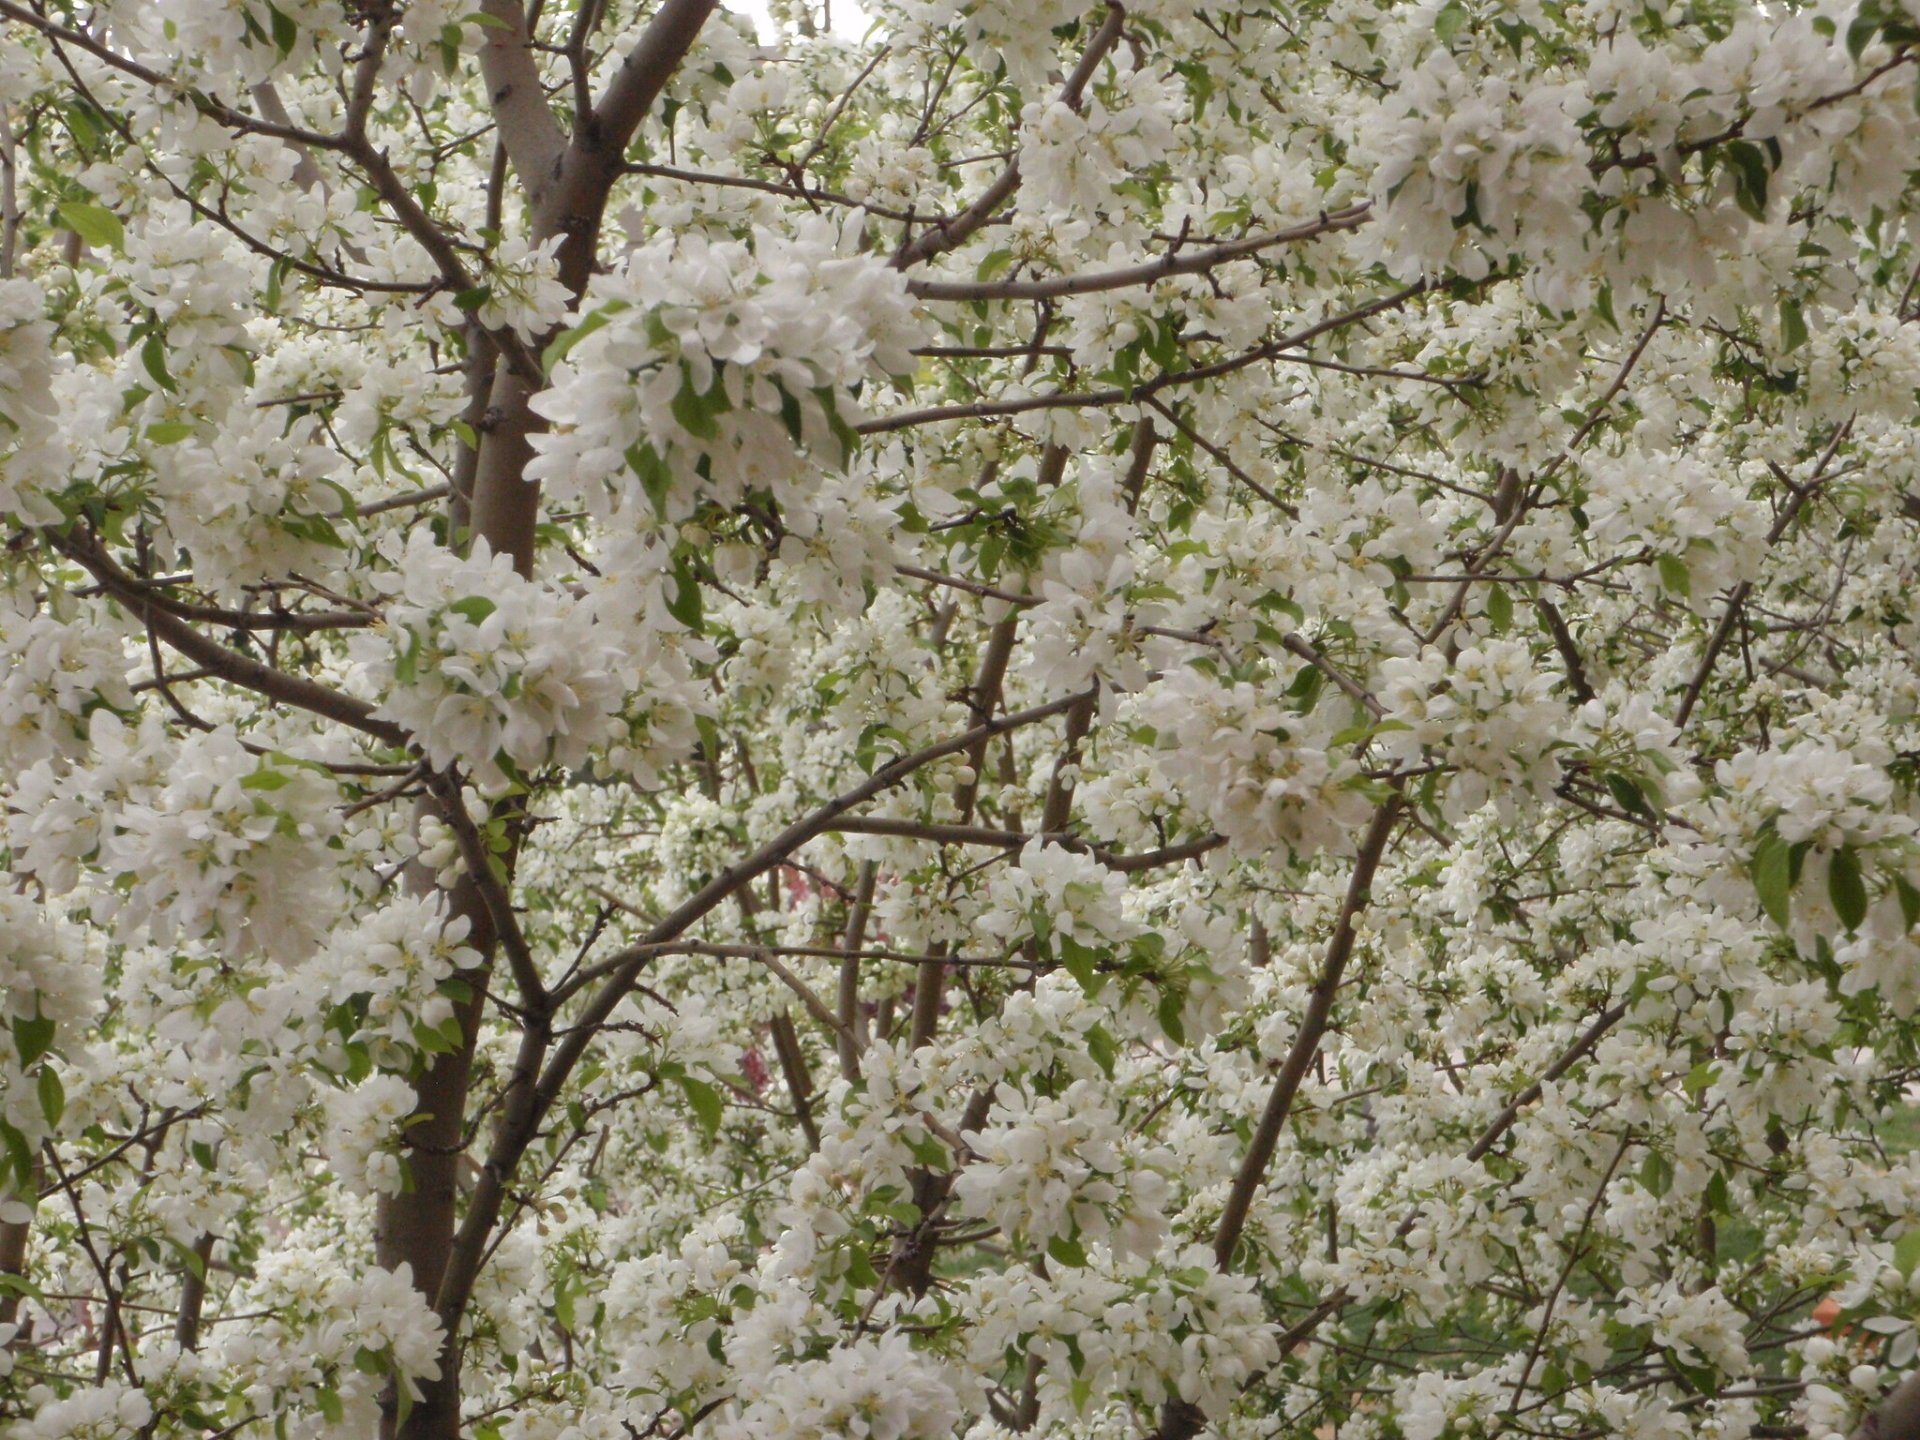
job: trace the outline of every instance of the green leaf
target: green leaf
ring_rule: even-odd
[[[1895,1266],[1904,1279],[1910,1279],[1916,1268],[1920,1266],[1920,1227],[1910,1230],[1894,1243],[1893,1254]]]
[[[1595,314],[1617,333],[1621,329],[1614,310],[1611,286],[1603,285],[1599,289],[1595,304]]]
[[[723,1101],[718,1091],[706,1082],[682,1075],[678,1082],[694,1110],[701,1129],[709,1141],[717,1134],[723,1114]]]
[[[1905,923],[1908,929],[1912,929],[1916,924],[1920,924],[1920,888],[1916,888],[1905,876],[1896,874],[1893,880]]]
[[[1726,146],[1725,155],[1734,173],[1736,204],[1755,221],[1765,221],[1771,172],[1764,153],[1758,146],[1746,141],[1734,141]]]
[[[595,310],[583,318],[580,324],[565,330],[550,343],[542,357],[543,373],[550,378],[553,371],[580,342],[609,323],[613,315],[628,307],[624,302],[614,302]]]
[[[1436,15],[1434,23],[1434,33],[1441,45],[1450,48],[1469,22],[1470,16],[1464,5],[1457,0],[1450,0]]]
[[[701,440],[714,440],[719,433],[715,418],[726,409],[725,391],[717,382],[705,393],[696,393],[691,373],[687,373],[681,386],[670,403],[670,410],[675,420],[690,434]]]
[[[1797,301],[1782,297],[1779,307],[1783,350],[1790,352],[1805,344],[1809,337],[1803,310]]]
[[[1829,894],[1837,915],[1850,932],[1856,930],[1867,914],[1868,900],[1858,857],[1852,846],[1844,846],[1833,855],[1829,869]]]
[[[298,38],[298,28],[293,19],[270,2],[267,7],[269,12],[272,38],[276,48],[283,59],[290,54]]]
[[[1684,562],[1677,557],[1669,555],[1661,555],[1656,558],[1656,566],[1663,587],[1685,599],[1691,596],[1691,582],[1690,571]]]
[[[1097,993],[1101,983],[1096,967],[1097,953],[1067,934],[1059,934],[1055,947],[1063,966],[1089,996]]]
[[[475,625],[481,624],[498,609],[496,603],[484,596],[467,596],[448,605],[448,610],[465,618]]]
[[[1512,602],[1504,585],[1496,583],[1489,586],[1485,607],[1486,616],[1496,634],[1503,634],[1511,627],[1513,612]]]
[[[1617,805],[1629,814],[1651,817],[1652,812],[1639,786],[1630,778],[1617,772],[1608,772],[1605,777],[1605,782]]]
[[[162,390],[171,393],[177,392],[178,386],[167,367],[165,348],[159,333],[155,331],[146,338],[141,349],[141,361],[148,374]]]
[[[55,1033],[55,1021],[41,1015],[36,1004],[36,1011],[33,1017],[13,1016],[11,1027],[22,1070],[31,1066],[51,1049]]]
[[[1717,1077],[1720,1067],[1713,1061],[1702,1061],[1693,1067],[1683,1081],[1683,1087],[1689,1095],[1697,1096],[1709,1088]]]
[[[1792,881],[1790,849],[1769,829],[1760,838],[1750,862],[1749,869],[1760,902],[1765,912],[1782,930],[1789,925]]]
[[[491,296],[491,286],[481,285],[457,292],[453,297],[453,301],[457,308],[468,313],[476,311],[488,302]]]
[[[1657,1198],[1662,1198],[1669,1192],[1674,1176],[1674,1171],[1670,1160],[1662,1153],[1656,1151],[1649,1154],[1638,1175],[1644,1187]]]
[[[1118,1048],[1113,1036],[1101,1025],[1095,1023],[1085,1034],[1089,1054],[1099,1066],[1108,1079],[1113,1079],[1118,1052]]]
[[[1882,20],[1873,6],[1863,6],[1860,13],[1848,26],[1845,44],[1850,57],[1857,65],[1863,52],[1880,28]]]
[[[125,237],[123,224],[115,213],[101,206],[79,203],[57,205],[57,213],[66,226],[88,244],[99,249],[123,250]]]
[[[625,457],[660,519],[668,519],[668,501],[672,488],[673,473],[651,445],[640,443],[628,448]]]
[[[692,633],[699,634],[703,627],[703,591],[689,561],[683,557],[676,560],[673,572],[674,590],[668,601],[668,612]]]
[[[1056,1262],[1069,1268],[1084,1268],[1088,1263],[1088,1258],[1082,1245],[1076,1238],[1064,1236],[1054,1236],[1048,1241],[1047,1252]]]
[[[191,423],[182,421],[162,421],[148,426],[145,433],[147,438],[154,443],[162,446],[175,444],[192,436],[196,429]]]
[[[343,1402],[337,1393],[330,1388],[319,1388],[314,1393],[316,1405],[329,1424],[337,1425],[343,1423],[345,1414]]]
[[[65,1107],[65,1091],[59,1076],[53,1066],[44,1066],[40,1070],[37,1085],[40,1107],[49,1127],[57,1127]]]
[[[1156,1008],[1156,1016],[1163,1033],[1176,1044],[1185,1045],[1186,1039],[1182,1017],[1185,997],[1182,993],[1170,987],[1163,986],[1160,991]]]

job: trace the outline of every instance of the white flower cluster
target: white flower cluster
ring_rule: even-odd
[[[545,764],[580,766],[595,747],[620,735],[619,710],[636,681],[618,631],[565,589],[519,577],[507,555],[493,555],[483,540],[465,557],[415,531],[403,551],[392,541],[394,568],[378,576],[389,595],[384,626],[352,643],[360,681],[370,693],[384,697],[378,713],[415,734],[435,767],[461,762],[484,789],[505,789],[510,781],[503,760],[525,773]]]
[[[44,296],[36,284],[20,279],[0,280],[0,514],[12,514],[29,523],[47,523],[59,518],[59,512],[42,493],[62,487],[67,466],[67,451],[59,428],[51,381],[58,368],[52,349],[54,327],[46,317]]]
[[[90,1015],[97,1003],[97,983],[92,969],[80,960],[76,936],[27,899],[0,888],[0,1018],[7,1022],[0,1032],[0,1124],[25,1144],[28,1153],[35,1151],[50,1129],[38,1090],[38,1074],[48,1050],[62,1039],[76,1041],[72,1027]],[[19,1179],[8,1165],[0,1170],[0,1222],[21,1223],[30,1216],[24,1203],[10,1198]],[[23,1040],[38,1053],[23,1053]]]
[[[1250,684],[1221,685],[1193,668],[1174,671],[1140,699],[1138,714],[1158,732],[1157,769],[1240,850],[1252,854],[1286,851],[1302,860],[1322,850],[1347,851],[1370,813],[1370,802],[1354,785],[1360,770],[1350,755],[1330,751],[1325,743],[1337,727],[1317,712],[1305,716],[1282,708]]]
[[[41,761],[56,758],[72,760],[84,753],[89,716],[98,708],[131,711],[135,702],[127,678],[131,665],[126,645],[126,624],[119,611],[99,600],[77,600],[55,593],[40,607],[11,591],[0,599],[0,769],[15,774]]]
[[[1448,813],[1456,818],[1474,812],[1491,797],[1509,808],[1513,787],[1543,793],[1559,781],[1561,771],[1554,750],[1566,737],[1570,709],[1555,693],[1562,677],[1555,670],[1539,668],[1528,646],[1517,640],[1492,639],[1464,647],[1451,657],[1431,646],[1417,656],[1392,658],[1383,663],[1376,692],[1390,719],[1405,727],[1380,736],[1383,753],[1416,763],[1424,750],[1436,750],[1458,769],[1447,796]]]
[[[724,1387],[731,1377],[728,1365],[713,1352],[712,1344],[725,1333],[715,1299],[727,1295],[743,1278],[743,1267],[709,1223],[672,1246],[617,1263],[608,1280],[604,1298],[608,1322],[601,1333],[621,1363],[615,1379],[622,1385],[676,1402],[690,1398],[697,1405]]]
[[[550,387],[532,402],[554,428],[533,440],[537,453],[526,474],[598,516],[653,509],[672,522],[686,519],[705,494],[728,500],[771,487],[781,502],[805,510],[805,497],[785,488],[810,470],[845,461],[845,427],[858,419],[854,393],[865,380],[911,372],[915,334],[902,276],[872,258],[842,256],[829,228],[815,223],[791,239],[764,237],[755,247],[691,234],[662,239],[632,252],[619,272],[597,279]]]
[[[247,1288],[267,1314],[253,1324],[222,1327],[216,1357],[232,1373],[255,1414],[275,1415],[298,1403],[312,1409],[318,1392],[330,1393],[342,1416],[330,1433],[344,1437],[377,1432],[379,1398],[389,1376],[419,1400],[418,1380],[438,1378],[443,1327],[404,1263],[394,1270],[344,1264],[337,1249],[289,1246],[266,1255]]]
[[[172,738],[157,714],[131,732],[112,711],[100,710],[91,719],[92,764],[60,771],[46,761],[22,775],[8,829],[18,864],[56,893],[78,884],[80,860],[97,849],[96,864],[117,883],[92,894],[92,913],[101,921],[116,920],[124,935],[146,932],[159,942],[218,936],[244,950],[258,949],[285,963],[306,958],[326,933],[340,904],[338,871],[318,853],[338,833],[337,788],[315,768],[251,754],[230,728]]]
[[[1250,1280],[1220,1273],[1210,1254],[1196,1247],[1170,1256],[1164,1266],[1122,1256],[1096,1244],[1084,1266],[1059,1266],[1045,1276],[1015,1268],[978,1279],[961,1302],[974,1323],[967,1339],[972,1360],[984,1371],[1031,1354],[1045,1362],[1040,1392],[1043,1402],[1076,1409],[1074,1386],[1090,1397],[1129,1396],[1151,1407],[1176,1397],[1218,1415],[1229,1408],[1248,1378],[1273,1362],[1278,1352],[1273,1327]]]
[[[1747,1320],[1716,1286],[1690,1294],[1670,1280],[1657,1286],[1623,1291],[1619,1320],[1626,1325],[1648,1325],[1655,1343],[1686,1365],[1708,1364],[1728,1380],[1745,1376],[1751,1367],[1743,1336]]]
[[[1123,914],[1125,879],[1088,856],[1036,840],[1022,848],[1016,865],[995,878],[990,905],[977,922],[981,930],[1003,941],[1016,944],[1043,928],[1051,935],[1065,936],[1087,947],[1112,947],[1140,932]]]
[[[475,320],[488,329],[509,329],[524,343],[531,344],[557,326],[565,316],[571,294],[560,279],[557,255],[563,236],[555,236],[534,246],[521,236],[511,236],[502,241],[491,256],[485,279],[485,297],[474,311]]]
[[[1893,806],[1894,784],[1885,767],[1892,757],[1883,744],[1845,749],[1822,737],[1773,749],[1742,750],[1716,765],[1714,775],[1720,792],[1713,805],[1730,829],[1750,835],[1770,820],[1780,839],[1790,845],[1804,841],[1829,852],[1845,845],[1867,846],[1914,833],[1916,822]]]
[[[954,1194],[964,1211],[1039,1244],[1078,1235],[1107,1240],[1121,1253],[1151,1255],[1167,1231],[1163,1206],[1170,1192],[1161,1168],[1172,1164],[1172,1155],[1152,1148],[1128,1148],[1126,1130],[1100,1084],[1077,1079],[1058,1096],[1031,1096],[1010,1084],[1000,1084],[985,1129],[962,1134],[975,1156],[954,1181]]]
[[[716,1427],[723,1440],[949,1440],[961,1418],[962,1404],[945,1366],[915,1350],[905,1335],[891,1333],[875,1338],[861,1338],[830,1350],[824,1358],[780,1364],[741,1389],[739,1412]]]
[[[479,966],[480,954],[464,942],[471,927],[467,916],[447,917],[445,894],[436,892],[426,896],[398,896],[329,942],[322,966],[333,1002],[365,1000],[365,1014],[354,1040],[369,1045],[374,1065],[403,1070],[418,1047],[416,1028],[437,1030],[454,1018],[454,1004],[438,987],[457,972]]]
[[[149,455],[164,551],[190,563],[196,580],[228,601],[238,601],[245,585],[297,573],[324,582],[340,569],[341,546],[334,526],[346,509],[335,476],[342,466],[342,456],[326,442],[316,419],[308,416],[286,425],[279,410],[235,406],[214,425],[171,444],[154,444]]]
[[[148,1433],[154,1418],[153,1406],[144,1390],[111,1376],[95,1387],[79,1389],[65,1398],[54,1399],[45,1387],[36,1387],[28,1396],[29,1403],[39,1403],[30,1419],[8,1430],[9,1440],[135,1440]]]
[[[1678,582],[1697,607],[1711,607],[1716,592],[1756,576],[1769,523],[1766,507],[1743,494],[1726,480],[1727,465],[1713,466],[1695,455],[1644,452],[1591,466],[1586,508],[1596,555],[1627,556],[1638,547],[1680,563],[1679,571],[1662,570],[1662,580]]]
[[[1027,105],[1021,119],[1019,163],[1023,181],[1020,204],[1033,206],[1050,217],[1076,213],[1091,215],[1116,207],[1115,187],[1131,171],[1158,163],[1174,146],[1176,101],[1165,79],[1132,67],[1123,47],[1110,83],[1097,88],[1078,109],[1057,98]]]
[[[1372,162],[1371,190],[1382,220],[1379,241],[1396,273],[1408,277],[1450,269],[1469,278],[1481,278],[1512,254],[1548,250],[1585,227],[1580,207],[1589,187],[1586,144],[1574,120],[1588,105],[1583,87],[1541,84],[1518,88],[1503,76],[1469,72],[1447,51],[1437,51],[1402,81],[1373,124],[1360,129],[1362,160]]]
[[[334,1179],[356,1194],[398,1195],[405,1189],[402,1124],[413,1109],[414,1098],[411,1086],[403,1078],[377,1073],[352,1089],[338,1092],[327,1100],[328,1125],[325,1148]]]

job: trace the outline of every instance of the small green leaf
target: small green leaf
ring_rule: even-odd
[[[1179,1045],[1185,1044],[1186,1040],[1182,1016],[1185,996],[1171,987],[1161,987],[1156,1009],[1156,1014],[1160,1027],[1170,1040]]]
[[[474,625],[480,625],[498,608],[494,601],[484,596],[467,596],[448,605],[448,610],[465,618]]]
[[[141,348],[141,361],[148,374],[167,393],[175,393],[179,387],[167,368],[165,348],[159,333],[155,332],[148,336]]]
[[[1837,915],[1850,932],[1856,930],[1867,914],[1868,900],[1858,857],[1851,846],[1844,846],[1833,855],[1829,869],[1829,894]]]
[[[1085,1036],[1088,1052],[1109,1080],[1113,1078],[1118,1051],[1117,1045],[1112,1035],[1102,1025],[1096,1024],[1087,1031]]]
[[[57,1127],[65,1107],[65,1091],[59,1076],[52,1066],[44,1066],[40,1070],[37,1085],[40,1107],[49,1127]]]
[[[1441,45],[1450,48],[1469,22],[1470,16],[1464,5],[1457,0],[1450,0],[1436,15],[1434,23],[1434,33]]]
[[[1496,635],[1503,634],[1511,627],[1513,613],[1512,601],[1504,585],[1496,583],[1489,586],[1485,607],[1486,616]]]
[[[692,633],[701,633],[703,626],[703,593],[698,578],[689,562],[683,558],[676,560],[673,572],[674,591],[668,602],[669,613]]]
[[[1054,1236],[1047,1243],[1047,1253],[1058,1263],[1072,1269],[1084,1268],[1088,1263],[1088,1258],[1082,1245],[1076,1238],[1065,1236]]]
[[[1910,930],[1920,922],[1920,888],[1916,888],[1905,876],[1896,874],[1893,880],[1906,926]]]
[[[276,48],[283,59],[290,54],[298,38],[298,28],[293,19],[269,2],[268,7],[272,37]]]
[[[695,1113],[701,1129],[709,1141],[717,1134],[723,1115],[723,1101],[718,1091],[706,1082],[682,1075],[678,1081]]]
[[[1746,141],[1735,141],[1726,146],[1725,154],[1734,174],[1736,202],[1741,210],[1757,221],[1765,221],[1771,172],[1765,155],[1758,146]]]
[[[157,445],[173,445],[194,435],[194,427],[191,423],[182,421],[162,421],[148,426],[145,433],[147,438]]]
[[[12,1018],[11,1027],[22,1070],[31,1066],[51,1049],[55,1033],[55,1021],[41,1015],[36,1004],[36,1013],[31,1017],[17,1015]]]
[[[1803,310],[1798,301],[1782,298],[1779,307],[1783,350],[1791,352],[1807,342],[1809,335]]]
[[[1677,557],[1669,555],[1661,555],[1656,558],[1656,566],[1662,584],[1664,588],[1684,598],[1691,597],[1691,578],[1689,569],[1684,562]]]
[[[315,1391],[315,1403],[328,1423],[335,1425],[343,1424],[345,1412],[343,1403],[337,1392],[329,1388],[320,1388]]]
[[[88,244],[97,248],[119,251],[124,248],[124,226],[118,216],[106,208],[92,204],[70,203],[57,206],[57,213],[68,228]]]
[[[1916,1268],[1920,1266],[1920,1227],[1908,1231],[1894,1244],[1893,1255],[1896,1268],[1904,1279],[1910,1279]]]
[[[1760,838],[1750,862],[1750,873],[1763,909],[1778,927],[1784,929],[1789,925],[1792,881],[1790,849],[1769,829]]]

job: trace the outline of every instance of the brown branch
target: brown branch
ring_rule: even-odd
[[[1398,307],[1431,287],[1424,280],[1395,293],[1321,321],[1249,351],[1185,371],[1161,373],[1133,387],[1029,396],[1014,400],[976,402],[900,412],[870,420],[855,427],[862,434],[888,433],[921,425],[954,420],[1008,416],[1054,408],[1085,408],[1140,403],[1170,387],[1216,378],[1264,361],[1280,358],[1283,353],[1330,332]]]
[[[1167,278],[1201,273],[1218,265],[1274,247],[1358,228],[1370,220],[1371,202],[1362,202],[1334,212],[1324,212],[1313,221],[1188,252],[1171,251],[1152,261],[1118,269],[1025,280],[982,281],[910,280],[908,291],[918,299],[940,301],[1009,301],[1046,299],[1150,285]],[[1404,378],[1431,378],[1414,374]]]
[[[498,23],[487,26],[479,55],[479,63],[497,133],[514,172],[531,205],[537,207],[556,176],[568,143],[546,100],[537,63],[529,46],[526,12],[519,0],[483,0],[477,10]]]
[[[837,999],[839,1016],[838,1055],[842,1076],[851,1084],[859,1079],[859,1059],[866,1046],[866,1031],[859,993],[859,952],[863,944],[877,879],[877,865],[868,860],[860,866],[842,940],[843,957],[840,964]]]
[[[896,269],[908,269],[960,245],[989,222],[1020,185],[1021,176],[1016,155],[971,206],[951,219],[935,223],[913,240],[902,245],[892,262]],[[1114,0],[1108,0],[1106,19],[1090,40],[1088,48],[1062,88],[1060,99],[1077,111],[1085,89],[1098,67],[1120,37],[1126,11]]]
[[[532,1030],[525,1033],[507,1085],[504,1108],[491,1151],[477,1178],[466,1214],[455,1235],[434,1303],[449,1336],[458,1333],[511,1177],[582,1056],[664,943],[672,941],[746,885],[832,826],[843,815],[900,784],[927,765],[1001,735],[1065,712],[1092,692],[1080,691],[1047,703],[1002,716],[881,767],[864,782],[829,801],[717,875],[655,925],[638,944],[613,957],[611,973],[547,1057],[548,1037]]]
[[[1353,949],[1356,923],[1370,896],[1373,879],[1393,832],[1403,798],[1397,789],[1379,805],[1361,843],[1319,980],[1312,990],[1295,1042],[1281,1066],[1266,1106],[1234,1180],[1215,1233],[1214,1248],[1218,1269],[1230,1269],[1254,1196],[1263,1181],[1303,1077],[1315,1057],[1331,1016],[1334,1000]]]
[[[341,723],[395,748],[406,748],[412,739],[402,727],[376,717],[372,706],[316,682],[271,667],[209,639],[170,611],[155,595],[144,590],[89,539],[77,533],[53,539],[53,544],[92,573],[105,591],[145,624],[157,637],[213,675],[266,698]]]

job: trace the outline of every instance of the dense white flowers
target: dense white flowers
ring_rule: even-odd
[[[55,423],[55,400],[51,386],[55,365],[51,344],[53,332],[41,290],[27,279],[0,279],[0,513],[12,513],[29,522],[45,523],[59,514],[44,492],[60,489],[67,456],[62,429]]]
[[[829,1350],[824,1358],[774,1366],[740,1397],[740,1410],[718,1428],[730,1440],[827,1440],[837,1436],[858,1440],[945,1440],[962,1414],[959,1399],[942,1366],[915,1351],[905,1336],[893,1334],[874,1339],[862,1339]]]
[[[355,644],[361,682],[384,697],[380,713],[416,734],[434,766],[462,763],[485,786],[503,787],[509,779],[503,761],[526,773],[548,763],[578,767],[594,749],[619,734],[618,709],[635,680],[618,634],[600,622],[595,609],[558,587],[517,577],[509,556],[492,554],[483,540],[464,558],[416,532],[403,551],[395,550],[398,569],[384,581],[390,594],[381,631]]]
[[[1184,669],[1169,676],[1142,699],[1140,716],[1162,733],[1153,762],[1226,837],[1250,851],[1288,850],[1304,856],[1324,848],[1346,848],[1370,811],[1369,801],[1355,784],[1360,772],[1352,757],[1327,748],[1335,728],[1325,717],[1289,712],[1244,683],[1225,688],[1196,670]]]
[[[1850,1434],[1920,1359],[1913,1015],[1920,1012],[1920,189],[1920,7],[1880,0],[1799,6],[1339,0],[1298,8],[995,0],[776,0],[760,23],[696,6],[100,0],[0,18],[0,1165],[0,1437],[475,1440],[1139,1440],[1623,1435],[1636,1440]]]
[[[853,393],[862,382],[911,370],[914,332],[899,275],[866,259],[841,255],[829,229],[814,224],[790,240],[767,236],[756,247],[692,235],[663,238],[630,253],[618,271],[594,285],[550,388],[533,403],[555,428],[534,441],[538,454],[526,473],[602,517],[626,511],[684,520],[703,497],[731,501],[770,487],[783,502],[805,503],[794,485],[812,469],[837,466],[846,456],[845,428],[859,417]]]

